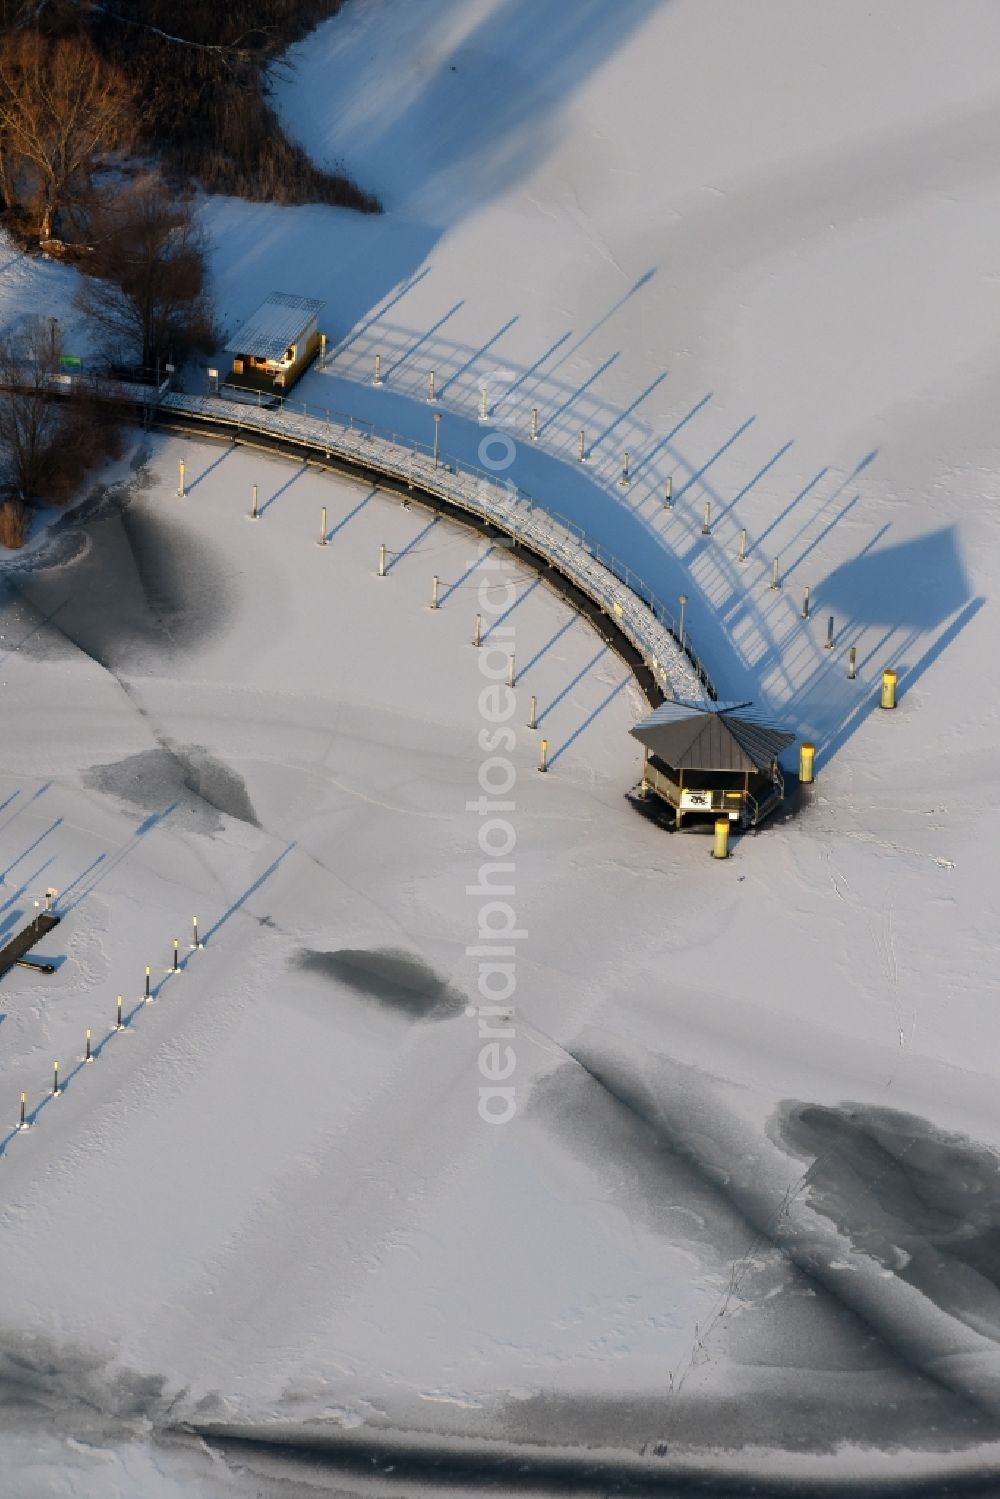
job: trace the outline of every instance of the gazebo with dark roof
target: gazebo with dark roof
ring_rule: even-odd
[[[785,789],[777,758],[797,737],[770,722],[749,703],[668,700],[632,728],[631,733],[643,744],[645,752],[640,796],[656,795],[674,810],[676,827],[686,818],[726,816],[744,826],[755,826],[781,803]]]

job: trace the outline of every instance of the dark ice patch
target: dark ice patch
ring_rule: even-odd
[[[7,569],[5,594],[27,654],[37,657],[61,654],[73,646],[112,671],[191,651],[226,628],[233,612],[231,573],[220,554],[199,534],[145,506],[128,503],[119,497],[79,508],[56,524],[53,537],[40,553]]]
[[[223,762],[217,759],[201,746],[175,747],[171,752],[183,769],[185,788],[207,806],[226,816],[255,826],[259,824],[242,777]]]
[[[85,786],[116,797],[139,810],[157,811],[177,802],[194,816],[198,832],[216,832],[221,826],[220,814],[259,827],[243,778],[199,745],[153,748],[108,764],[94,766],[81,777]]]
[[[79,1409],[125,1421],[157,1422],[167,1415],[171,1405],[165,1377],[148,1374],[114,1363],[109,1355],[84,1346],[54,1341],[42,1332],[0,1328],[0,1410],[12,1407],[22,1410],[31,1407],[46,1411],[50,1417],[66,1416]]]
[[[300,969],[346,985],[356,993],[412,1019],[425,1020],[443,1020],[464,1012],[466,1000],[422,959],[406,951],[394,949],[320,951],[303,947],[294,961]]]
[[[828,1217],[859,1251],[874,1258],[947,1312],[990,1339],[1000,1339],[1000,1155],[968,1137],[941,1130],[922,1117],[884,1107],[853,1103],[832,1107],[800,1103],[786,1104],[774,1130],[780,1144],[812,1162],[805,1176],[811,1207]]]
[[[625,1446],[643,1457],[669,1458],[676,1453],[727,1451],[758,1447],[784,1452],[833,1454],[846,1442],[856,1442],[887,1451],[956,1451],[976,1445],[993,1434],[975,1414],[956,1402],[943,1399],[924,1382],[893,1370],[833,1383],[799,1370],[787,1379],[763,1369],[755,1390],[747,1380],[737,1394],[721,1395],[702,1389],[652,1396],[631,1392],[626,1396],[544,1393],[506,1401],[501,1418],[506,1440],[536,1449],[554,1441],[573,1449]],[[840,1490],[830,1475],[816,1487],[793,1488],[788,1499],[820,1494],[855,1499],[868,1492],[846,1473]],[[695,1493],[731,1499],[735,1492],[721,1475],[714,1482],[707,1476],[692,1487]],[[762,1499],[776,1499],[781,1490],[747,1487]],[[943,1486],[934,1492],[937,1499],[949,1491]]]
[[[780,1202],[757,1183],[752,1142],[696,1070],[661,1056],[641,1070],[603,1045],[577,1043],[569,1054],[619,1112],[621,1139],[632,1131],[644,1175],[654,1192],[659,1175],[664,1197],[681,1206],[701,1198],[700,1211],[710,1236],[724,1250],[730,1246],[743,1294],[754,1284],[743,1277],[742,1261],[761,1264],[775,1253],[787,1258],[792,1285],[824,1302],[822,1321],[836,1332],[829,1360],[824,1350],[811,1357],[802,1334],[822,1331],[815,1317],[769,1328],[773,1368],[781,1369],[783,1339],[789,1333],[789,1361],[801,1371],[801,1386],[768,1391],[766,1371],[760,1400],[746,1409],[756,1411],[758,1438],[785,1448],[828,1449],[857,1431],[888,1447],[933,1445],[935,1426],[944,1442],[958,1447],[974,1439],[995,1440],[999,1430],[997,1418],[970,1396],[961,1378],[953,1381],[929,1358],[918,1316],[907,1329],[881,1319],[863,1296],[855,1296],[835,1262],[805,1251],[795,1235],[785,1232]],[[685,1238],[701,1257],[707,1247],[697,1231],[678,1225],[681,1244]],[[748,1320],[739,1362],[754,1365],[753,1338]],[[874,1389],[890,1391],[891,1421]],[[726,1210],[739,1217],[716,1239]],[[733,1422],[752,1442],[751,1423]],[[624,1172],[630,1172],[632,1158],[619,1163]],[[584,1094],[575,1089],[575,1113]],[[608,1116],[595,1093],[597,1112]],[[704,1210],[717,1197],[716,1212]]]

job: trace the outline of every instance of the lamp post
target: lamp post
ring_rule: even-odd
[[[684,650],[685,634],[685,614],[688,601],[688,596],[683,593],[679,595],[680,612],[679,633],[679,638],[681,649]]]
[[[435,468],[439,467],[440,434],[441,412],[433,412],[434,428],[434,442],[433,455]]]

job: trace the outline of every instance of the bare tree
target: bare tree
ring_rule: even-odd
[[[78,491],[87,469],[120,452],[120,439],[114,412],[101,403],[97,390],[75,384],[69,388],[59,380],[61,343],[57,321],[50,318],[30,317],[0,339],[0,545],[17,546],[23,543],[27,517],[33,502],[43,498],[54,505],[69,502]]]
[[[28,177],[41,242],[51,239],[56,215],[62,209],[79,205],[86,196],[95,162],[102,154],[123,143],[128,134],[131,115],[129,92],[118,71],[104,62],[87,38],[66,36],[51,42],[34,30],[24,30],[7,37],[0,53],[0,135],[5,145],[8,179],[14,167]]]
[[[192,199],[173,197],[159,178],[150,173],[113,198],[105,197],[92,216],[90,234],[93,253],[86,266],[90,275],[80,285],[76,303],[101,332],[108,353],[151,369],[158,359],[181,359],[194,350],[210,351],[214,343],[211,310],[206,288],[206,240],[195,218]]]
[[[0,340],[0,469],[7,492],[23,505],[41,496],[51,474],[66,415],[52,380],[59,370],[60,339],[56,320],[32,316]]]

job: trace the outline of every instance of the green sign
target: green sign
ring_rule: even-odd
[[[62,355],[59,360],[60,368],[65,371],[72,371],[77,372],[82,371],[82,359],[76,356]]]

